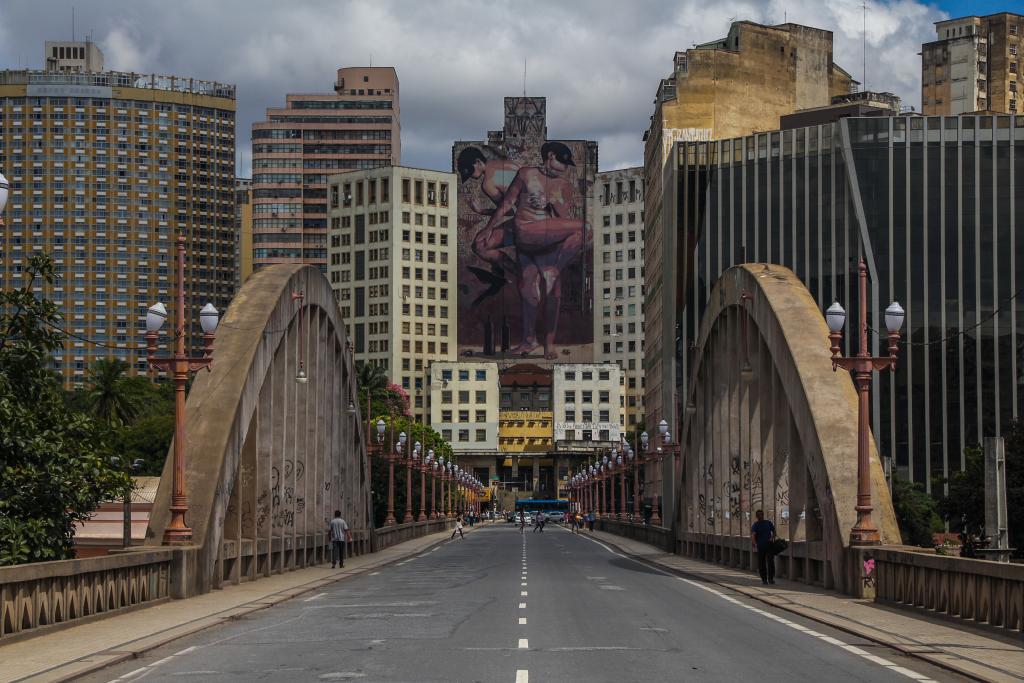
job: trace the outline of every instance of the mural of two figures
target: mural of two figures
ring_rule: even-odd
[[[592,277],[592,231],[587,218],[587,205],[596,172],[596,144],[588,141],[550,141],[546,139],[545,98],[505,98],[505,129],[490,133],[487,142],[459,142],[453,149],[453,164],[461,182],[458,216],[459,244],[459,347],[462,354],[510,357],[542,357],[548,361],[585,359],[593,340]]]

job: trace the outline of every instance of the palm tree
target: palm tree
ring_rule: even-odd
[[[138,385],[124,374],[130,365],[119,359],[106,358],[95,361],[88,373],[87,401],[91,412],[94,416],[115,427],[131,422],[140,413],[141,403],[141,396]]]
[[[381,366],[363,362],[357,363],[357,381],[360,392],[364,394],[368,389],[374,393],[381,392],[387,388],[388,382],[388,378],[387,374]]]

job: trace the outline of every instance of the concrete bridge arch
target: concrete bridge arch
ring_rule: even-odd
[[[746,264],[728,269],[714,286],[702,319],[696,348],[692,350],[694,366],[685,396],[674,524],[678,546],[686,554],[744,566],[757,566],[750,550],[749,531],[756,509],[762,509],[792,546],[779,563],[785,576],[847,591],[858,580],[849,547],[849,529],[854,525],[857,481],[857,396],[848,374],[832,371],[827,328],[817,304],[802,282],[786,267],[768,264]],[[871,442],[871,470],[874,516],[884,544],[900,544],[900,534],[873,438]]]
[[[342,318],[327,280],[314,266],[274,265],[252,275],[234,298],[218,329],[212,371],[197,373],[186,404],[186,478],[189,503],[187,522],[193,531],[194,567],[186,573],[192,585],[178,589],[188,594],[204,592],[225,582],[239,582],[322,562],[327,548],[326,526],[335,509],[340,509],[353,530],[357,550],[367,550],[373,523],[369,516],[369,473],[356,393],[356,376]],[[159,545],[169,518],[173,462],[167,460],[146,538],[149,545]],[[307,374],[305,383],[296,380],[301,368]]]

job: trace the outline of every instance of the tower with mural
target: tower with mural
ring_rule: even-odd
[[[505,97],[503,130],[489,132],[486,141],[457,141],[453,147],[453,168],[460,181],[458,212],[458,343],[460,356],[505,360],[529,358],[533,362],[587,362],[593,358],[593,233],[588,210],[592,197],[598,158],[596,141],[547,138],[545,97]]]

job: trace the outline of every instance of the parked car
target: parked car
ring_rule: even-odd
[[[558,523],[564,523],[566,518],[565,512],[556,510],[547,513],[547,522]]]

